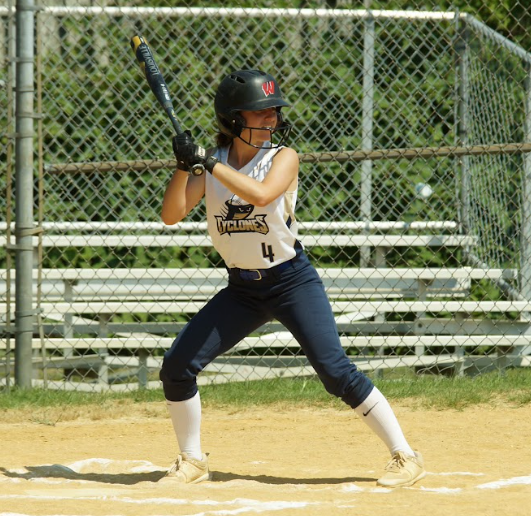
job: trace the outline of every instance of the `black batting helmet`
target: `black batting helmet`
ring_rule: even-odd
[[[256,111],[276,106],[278,114],[278,122],[276,128],[269,128],[273,137],[274,133],[280,133],[281,139],[275,146],[281,145],[287,137],[292,126],[284,121],[280,112],[281,107],[290,106],[282,97],[281,90],[273,76],[262,71],[256,70],[240,70],[227,75],[221,82],[216,93],[214,105],[219,129],[222,133],[232,138],[241,136],[242,129],[246,128],[244,118],[240,115],[240,111]]]

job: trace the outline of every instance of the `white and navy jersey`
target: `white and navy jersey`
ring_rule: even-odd
[[[207,212],[208,230],[215,248],[219,252],[227,267],[232,268],[236,267],[244,269],[266,269],[292,259],[296,253],[294,246],[297,238],[297,226],[294,215],[297,191],[286,192],[265,207],[255,207],[234,194],[210,174],[206,174],[205,195]],[[271,168],[273,158],[282,147],[260,149],[252,161],[237,171],[262,182]],[[213,156],[227,166],[229,147],[217,149]]]

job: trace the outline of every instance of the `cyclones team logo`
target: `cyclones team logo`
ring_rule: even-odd
[[[257,215],[252,218],[249,217],[254,210],[254,206],[250,204],[241,204],[241,201],[234,196],[225,203],[225,208],[222,212],[222,216],[215,216],[218,230],[220,235],[236,233],[247,233],[251,232],[255,233],[266,234],[270,231],[265,220],[266,215]]]

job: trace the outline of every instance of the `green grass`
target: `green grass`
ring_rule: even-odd
[[[518,406],[527,404],[531,402],[531,371],[513,369],[508,371],[504,374],[494,373],[485,374],[474,377],[456,377],[420,376],[414,381],[406,379],[386,380],[376,383],[390,400],[413,400],[420,408],[428,407],[442,410],[447,409],[463,409],[470,406],[503,402]]]
[[[504,376],[493,372],[475,377],[452,378],[426,375],[421,376],[405,375],[395,378],[374,380],[379,389],[392,401],[404,402],[416,408],[433,408],[439,410],[451,409],[458,410],[480,404],[508,403],[513,406],[519,406],[531,403],[531,370],[508,370]],[[347,409],[346,405],[326,392],[319,381],[315,379],[275,379],[260,381],[234,383],[201,387],[201,396],[205,407],[231,407],[238,409],[269,405]],[[125,393],[113,393],[97,394],[36,389],[13,389],[9,392],[0,392],[0,413],[16,409],[91,406],[111,410],[116,404],[127,403],[139,404],[153,402],[162,402],[164,397],[161,389],[136,391]]]

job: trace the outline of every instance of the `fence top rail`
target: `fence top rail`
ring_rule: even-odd
[[[477,19],[470,15],[466,15],[463,17],[467,22],[468,24],[486,37],[491,39],[510,52],[530,64],[531,64],[531,54],[515,43]]]
[[[43,6],[38,10],[58,16],[71,16],[76,15],[95,16],[99,15],[140,17],[148,15],[155,15],[169,17],[200,17],[263,18],[331,18],[362,19],[369,18],[421,20],[453,20],[457,17],[465,17],[465,15],[456,11],[428,11],[406,10],[369,10],[363,9],[287,8],[209,7],[149,7],[81,6]],[[9,7],[0,7],[0,16],[9,13]]]
[[[56,232],[64,232],[75,231],[86,232],[109,231],[168,231],[173,232],[177,231],[188,232],[207,230],[207,222],[182,222],[174,225],[168,226],[161,222],[138,221],[124,222],[102,221],[82,221],[62,222],[43,222],[42,227],[45,231]],[[459,227],[456,221],[414,221],[410,222],[402,221],[311,221],[309,222],[298,222],[298,228],[302,231],[331,231],[354,230],[360,231],[369,230],[440,230],[444,229],[455,230]],[[7,231],[7,222],[0,222],[0,231]],[[10,227],[11,231],[15,231],[15,223],[11,223]]]

